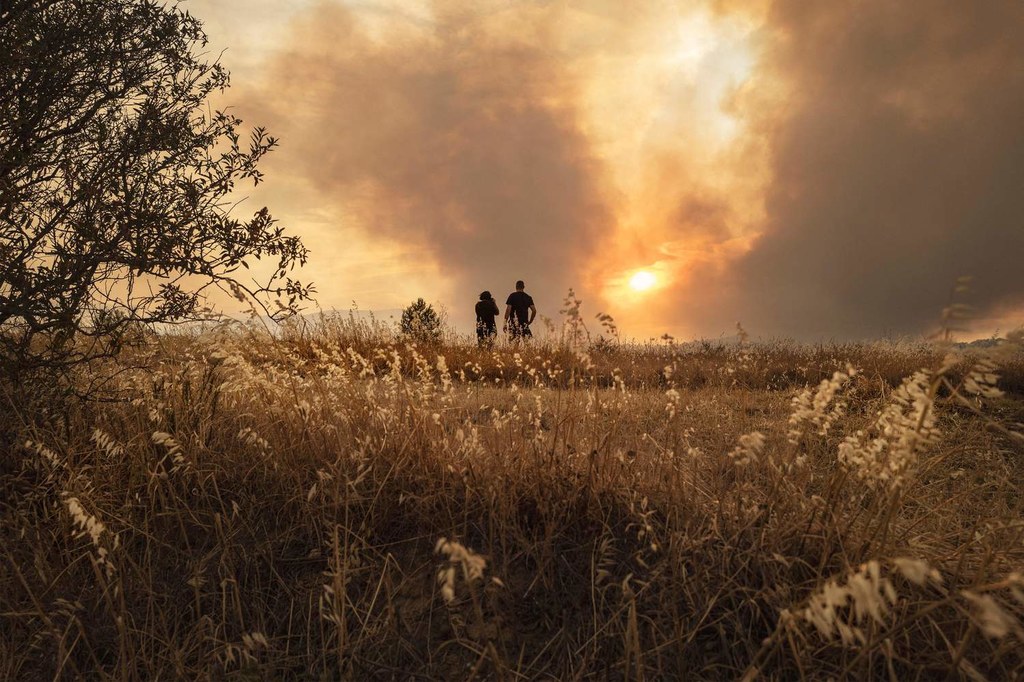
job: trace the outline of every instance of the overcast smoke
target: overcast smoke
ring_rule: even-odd
[[[1024,3],[1012,1],[849,2],[811,3],[787,0],[774,3],[768,24],[776,36],[764,56],[764,67],[789,84],[785,107],[760,117],[751,111],[752,135],[766,135],[771,150],[770,181],[765,197],[767,217],[762,236],[746,256],[729,265],[721,277],[728,299],[694,303],[682,314],[712,329],[736,318],[760,332],[816,338],[874,337],[886,333],[916,333],[934,326],[957,276],[974,275],[970,300],[984,317],[1024,304],[1024,46],[1016,29],[1024,25]]]
[[[289,160],[318,187],[324,200],[337,203],[342,219],[355,220],[375,234],[415,245],[455,278],[468,310],[482,289],[491,289],[502,302],[518,278],[528,280],[530,290],[544,291],[546,314],[555,316],[558,302],[609,225],[598,165],[575,119],[572,85],[564,76],[542,32],[500,38],[484,25],[489,15],[438,5],[435,19],[426,30],[409,17],[393,16],[386,42],[369,37],[343,5],[326,3],[315,8],[295,29],[296,45],[277,59],[265,101],[277,108],[269,113],[270,126],[286,140]],[[294,101],[312,102],[312,108],[295,111]],[[437,293],[424,291],[429,301]]]
[[[609,4],[435,2],[425,14],[386,13],[369,25],[339,1],[310,7],[291,27],[289,45],[273,54],[263,84],[244,88],[246,118],[266,124],[283,139],[275,171],[301,175],[337,214],[372,236],[416,246],[453,281],[458,322],[484,287],[502,300],[516,278],[524,278],[546,314],[554,317],[567,287],[582,289],[588,303],[629,320],[637,314],[599,283],[617,259],[658,259],[670,283],[643,302],[646,322],[691,335],[730,333],[738,320],[754,335],[808,338],[852,338],[921,333],[933,327],[957,275],[975,275],[970,301],[986,319],[1024,310],[1024,43],[1015,33],[1024,23],[1024,4],[1018,0],[810,3],[794,0],[734,2],[715,3],[718,14],[759,14],[763,23],[752,38],[754,64],[724,103],[741,130],[723,158],[737,170],[714,185],[691,162],[704,132],[687,101],[700,91],[680,92],[677,113],[666,129],[683,137],[648,136],[638,144],[651,161],[642,175],[651,191],[639,201],[658,224],[625,230],[619,223],[626,194],[585,115],[584,96],[589,66],[608,55],[636,49],[652,23]],[[602,41],[567,40],[563,25],[585,17],[603,20]],[[703,255],[680,257],[679,244],[699,245]]]

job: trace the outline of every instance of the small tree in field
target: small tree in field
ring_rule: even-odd
[[[399,328],[403,334],[421,341],[437,341],[441,335],[441,320],[432,306],[425,302],[423,298],[419,298],[403,310]]]
[[[172,2],[161,0],[6,0],[0,4],[0,229],[0,368],[10,375],[41,367],[65,368],[76,362],[116,353],[125,337],[148,324],[196,320],[212,287],[258,303],[271,318],[290,313],[312,290],[289,277],[289,271],[305,262],[307,252],[298,238],[286,235],[264,207],[245,220],[230,216],[229,196],[238,180],[261,181],[257,163],[277,142],[258,127],[243,141],[238,117],[208,108],[208,96],[228,86],[228,72],[200,53],[207,41],[200,22]],[[274,266],[262,282],[242,277],[251,259],[270,258]]]

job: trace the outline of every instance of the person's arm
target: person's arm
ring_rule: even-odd
[[[495,300],[491,299],[491,303],[494,315],[499,315],[500,311],[498,305]]]
[[[511,316],[512,312],[512,306],[509,304],[507,304],[504,316],[506,323],[508,322]]]
[[[532,324],[535,318],[537,313],[535,305],[531,303],[529,307],[530,314],[527,324]]]

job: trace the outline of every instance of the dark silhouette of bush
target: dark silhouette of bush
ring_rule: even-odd
[[[419,298],[403,310],[399,328],[403,334],[417,340],[429,342],[439,340],[441,335],[442,327],[440,318],[432,306],[425,302],[423,298]]]
[[[277,142],[258,126],[243,140],[240,120],[227,112],[209,110],[208,97],[228,86],[228,73],[218,62],[204,60],[205,35],[201,23],[176,4],[154,0],[11,0],[0,4],[0,156],[0,369],[15,377],[42,368],[60,368],[115,352],[142,327],[197,319],[205,315],[206,294],[217,288],[259,306],[271,318],[286,315],[311,294],[311,288],[289,277],[290,270],[306,261],[307,251],[297,237],[286,235],[264,207],[245,220],[231,217],[229,196],[238,181],[261,181],[257,163]],[[260,282],[246,275],[252,260],[265,258],[273,263]]]

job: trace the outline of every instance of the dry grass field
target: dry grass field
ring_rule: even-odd
[[[4,385],[0,471],[0,679],[622,679],[1015,679],[1024,676],[1024,444],[1024,359],[1019,336],[984,352],[934,344],[722,343],[576,346],[547,342],[482,350],[456,341],[416,346],[366,322],[328,320],[273,336],[255,327],[229,326],[192,335],[152,337],[118,364],[79,373],[78,389],[99,399],[69,401]]]

